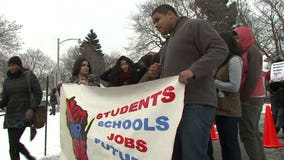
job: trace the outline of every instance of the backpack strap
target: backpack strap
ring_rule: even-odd
[[[24,74],[25,72],[25,76],[27,83],[30,94],[31,92],[31,71],[25,71]]]
[[[36,107],[32,105],[34,105],[34,95],[31,90],[31,77],[32,71],[28,70],[29,71],[25,71],[24,73],[27,83],[30,96],[30,101],[31,107]]]

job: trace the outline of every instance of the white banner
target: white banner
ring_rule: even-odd
[[[176,131],[181,118],[184,104],[184,85],[178,82],[178,76],[168,78],[134,85],[109,88],[92,87],[83,85],[71,84],[62,84],[60,102],[61,119],[60,117],[61,129],[60,133],[62,153],[60,160],[169,160],[171,159]]]
[[[271,69],[270,76],[272,81],[275,82],[284,81],[284,61],[281,62],[273,63],[271,67]]]

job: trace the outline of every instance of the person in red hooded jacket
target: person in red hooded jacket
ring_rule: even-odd
[[[249,27],[245,26],[240,26],[235,28],[233,32],[235,35],[243,52],[243,69],[240,89],[240,93],[242,106],[242,115],[239,124],[239,130],[241,140],[245,147],[247,153],[251,160],[266,160],[265,156],[262,139],[258,128],[261,113],[263,104],[264,104],[265,90],[263,78],[262,73],[262,62],[263,64],[262,56],[259,50],[254,43],[254,37],[252,31]]]

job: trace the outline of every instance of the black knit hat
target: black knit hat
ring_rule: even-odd
[[[8,62],[8,65],[12,64],[16,64],[17,65],[20,67],[22,67],[22,62],[20,58],[21,57],[16,56],[14,56],[10,58]]]

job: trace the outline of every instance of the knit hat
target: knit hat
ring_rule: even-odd
[[[13,64],[15,64],[21,67],[22,67],[22,62],[20,58],[21,57],[15,56],[14,56],[10,58],[8,62],[8,65]]]

